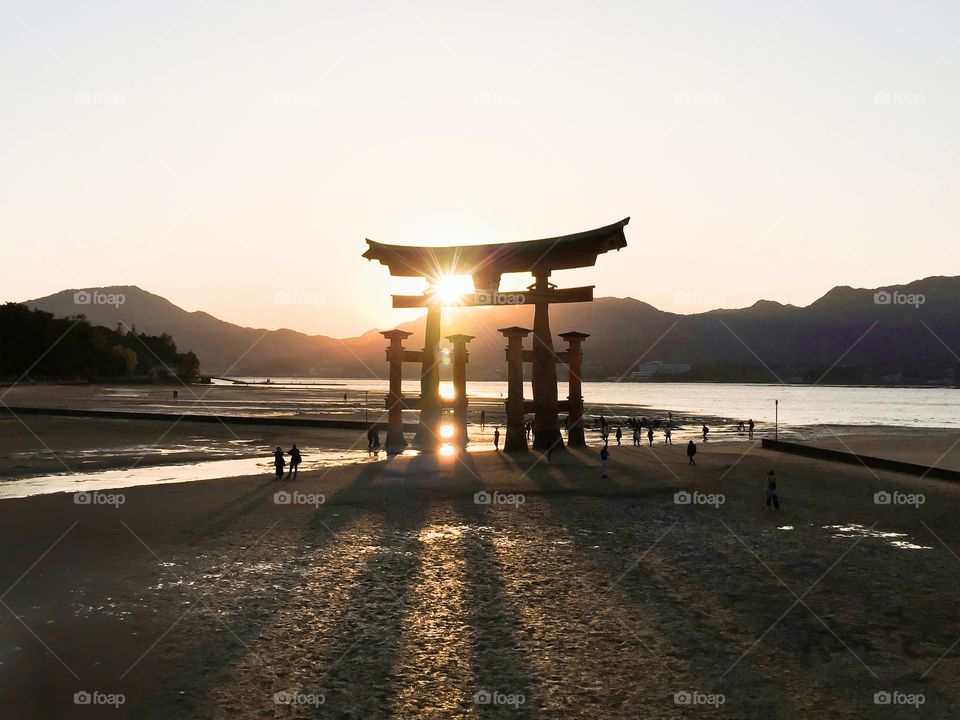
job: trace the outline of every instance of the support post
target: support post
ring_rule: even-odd
[[[550,450],[563,450],[563,441],[560,433],[557,403],[558,399],[556,365],[557,359],[554,353],[549,321],[549,301],[535,302],[533,351],[532,387],[535,406],[534,433],[533,448],[544,452]],[[549,290],[549,271],[534,271],[536,281],[533,289],[537,291]]]
[[[438,303],[434,303],[429,306],[426,321],[424,347],[422,353],[421,388],[421,407],[418,426],[414,442],[418,448],[428,450],[436,448],[439,443],[437,435],[442,412],[439,388],[440,376],[439,351],[442,306]]]
[[[386,351],[386,357],[389,364],[389,390],[386,401],[388,412],[388,429],[385,448],[388,454],[394,454],[402,452],[407,444],[403,435],[402,404],[402,366],[404,349],[402,345],[403,341],[413,333],[400,330],[392,330],[380,332],[390,343]]]
[[[475,337],[473,336],[459,334],[446,337],[453,345],[453,377],[454,399],[454,414],[456,438],[460,445],[464,446],[468,443],[467,426],[467,412],[468,404],[466,386],[466,368],[468,360],[467,343]]]
[[[523,370],[523,339],[532,332],[528,329],[514,326],[498,330],[507,338],[506,357],[508,368],[508,393],[506,403],[507,426],[504,447],[504,451],[527,451],[527,446],[524,425]]]
[[[569,447],[586,447],[583,424],[583,402],[581,376],[582,368],[582,343],[589,335],[584,333],[576,332],[567,332],[559,334],[568,344],[568,396],[569,406],[567,420],[567,443]]]

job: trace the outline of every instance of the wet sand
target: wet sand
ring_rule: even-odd
[[[456,459],[420,456],[319,468],[281,485],[264,475],[128,488],[122,505],[76,504],[69,493],[1,501],[0,706],[9,717],[216,718],[333,717],[847,718],[948,717],[960,698],[957,604],[960,486],[766,452],[745,442],[707,443],[691,468],[680,445],[613,448],[610,478],[600,478],[595,450],[558,453],[548,465],[535,455],[507,456],[478,451]],[[47,444],[72,450],[153,442],[132,424],[126,435],[72,425],[34,428]],[[762,480],[770,466],[780,475],[781,511],[763,509]],[[921,708],[873,704],[875,692],[923,693]],[[123,693],[120,707],[74,705],[75,692]],[[876,505],[873,494],[881,491],[924,494],[922,506]],[[677,490],[725,496],[721,506],[676,504]],[[502,501],[522,492],[523,504],[478,504],[474,494],[484,489]],[[329,446],[347,439],[319,431],[300,446]],[[676,704],[681,692],[705,701],[722,693],[723,706]],[[279,489],[294,493],[299,502],[274,502]],[[270,448],[275,439],[264,434],[252,439]],[[176,441],[189,447],[191,427]],[[3,458],[24,439],[3,446]]]

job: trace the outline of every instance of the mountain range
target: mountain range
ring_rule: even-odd
[[[592,303],[552,305],[550,326],[554,333],[578,330],[592,335],[584,344],[584,379],[628,378],[632,372],[652,370],[656,361],[690,366],[682,375],[658,375],[653,379],[753,382],[814,382],[834,384],[957,384],[960,377],[960,277],[935,276],[902,285],[869,289],[836,287],[805,308],[762,300],[747,308],[718,310],[686,315],[666,312],[633,298],[599,298]],[[120,323],[151,334],[169,333],[180,349],[196,352],[204,375],[263,376],[386,377],[385,342],[377,329],[346,339],[300,333],[291,329],[267,330],[234,325],[201,311],[189,312],[158,296],[134,286],[114,286],[85,290],[71,289],[22,303],[63,317],[84,314],[92,323],[112,327]],[[532,306],[500,306],[488,308],[449,308],[444,311],[444,334],[465,333],[476,337],[470,344],[469,377],[476,379],[505,378],[504,339],[496,329],[513,325],[532,327]],[[423,319],[398,326],[413,333],[406,343],[408,350],[422,347]],[[123,304],[95,301],[111,296],[123,296]],[[418,377],[416,366],[405,366],[405,377]],[[562,349],[565,343],[555,337],[556,348]]]

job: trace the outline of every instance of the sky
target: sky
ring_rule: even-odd
[[[751,304],[761,298],[805,306],[834,286],[877,287],[930,276],[960,274],[958,130],[960,126],[960,4],[946,2],[742,1],[429,2],[417,0],[337,2],[88,2],[4,0],[0,4],[0,301],[21,301],[66,289],[131,284],[237,324],[349,337],[410,318],[390,307],[389,293],[417,292],[424,283],[388,277],[385,267],[364,260],[365,238],[400,244],[455,244],[533,239],[591,229],[630,216],[626,249],[600,257],[596,267],[554,274],[559,286],[594,284],[597,296],[633,297],[681,314]],[[530,284],[523,276],[504,280],[505,290]]]

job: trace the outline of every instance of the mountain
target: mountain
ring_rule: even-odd
[[[550,310],[553,333],[577,330],[592,334],[584,346],[584,378],[593,379],[627,375],[643,363],[658,361],[690,364],[690,371],[670,379],[769,382],[956,384],[960,378],[960,277],[933,277],[879,290],[836,287],[805,308],[762,300],[747,308],[714,310],[692,315],[669,314],[634,298],[600,298],[592,303],[556,305]],[[307,335],[290,330],[269,331],[230,324],[202,312],[187,312],[162,298],[134,287],[99,288],[100,293],[124,294],[125,302],[117,307],[102,304],[76,305],[73,289],[24,303],[63,316],[83,312],[93,323],[112,326],[119,321],[149,333],[169,332],[180,348],[198,354],[204,374],[259,375],[304,375],[358,377],[385,376],[384,340],[375,329],[349,340]],[[532,327],[533,307],[502,306],[481,309],[449,308],[444,314],[444,334],[464,333],[476,336],[470,345],[470,378],[501,379],[505,374],[504,341],[497,328],[513,325]],[[405,343],[409,350],[422,347],[422,319],[399,326],[415,334]],[[417,377],[415,365],[405,367],[407,377]],[[565,345],[555,337],[558,350]]]

